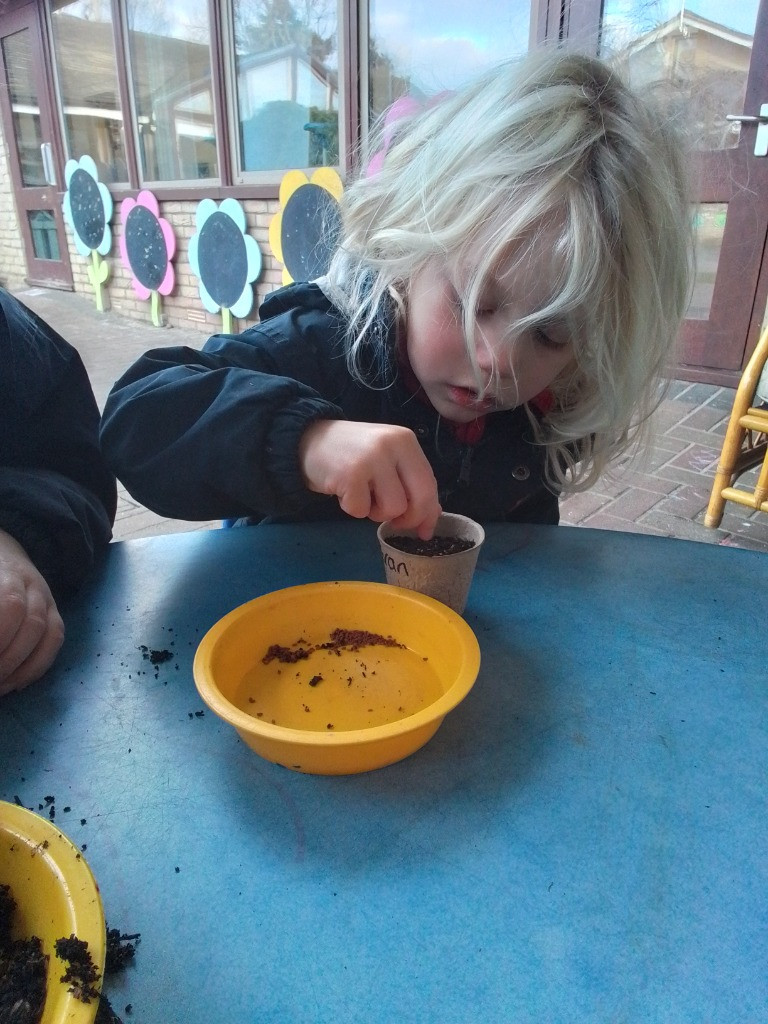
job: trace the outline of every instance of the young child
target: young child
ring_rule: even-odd
[[[115,471],[136,498],[163,516],[191,519],[239,517],[304,520],[344,514],[376,521],[391,519],[428,539],[442,508],[483,520],[558,523],[558,496],[565,487],[585,488],[628,446],[653,407],[687,301],[690,271],[690,218],[679,141],[601,61],[559,52],[539,52],[494,68],[462,91],[386,127],[379,169],[348,186],[342,200],[343,230],[328,276],[313,283],[292,285],[270,295],[260,309],[261,323],[238,336],[214,335],[199,352],[186,348],[155,349],[138,361],[114,386],[103,417],[102,446]]]
[[[64,639],[64,625],[58,603],[64,595],[81,585],[110,541],[117,500],[116,484],[101,455],[98,444],[99,412],[86,370],[76,350],[4,288],[0,291],[0,696],[37,680],[52,664]]]

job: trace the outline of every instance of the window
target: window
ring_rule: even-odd
[[[481,3],[469,3],[465,0],[446,0],[437,7],[422,0],[369,0],[368,94],[368,113],[373,120],[398,97],[407,94],[423,99],[445,90],[455,89],[482,69],[505,58],[524,53],[528,50],[531,22],[531,0],[485,0]]]
[[[8,87],[11,101],[14,133],[19,154],[21,177],[24,186],[45,186],[46,180],[41,150],[42,136],[39,104],[28,32],[22,31],[6,37],[3,41],[4,64],[8,71]]]
[[[96,5],[86,0],[56,0],[51,6],[51,21],[65,138],[68,154],[77,158],[86,154],[93,158],[98,168],[100,179],[106,182],[128,183],[128,175],[123,134],[123,115],[119,96],[114,38],[109,4]],[[83,59],[83,53],[88,53],[88,60]]]
[[[339,104],[336,0],[306,0],[302,5],[285,0],[234,0],[234,35],[238,138],[236,165],[241,173],[339,164]]]
[[[103,181],[130,186],[234,189],[245,184],[275,188],[287,169],[347,165],[348,150],[365,134],[369,114],[376,115],[405,92],[421,98],[459,85],[480,68],[529,48],[534,12],[545,10],[553,0],[486,0],[482,3],[446,0],[437,7],[424,0],[203,0],[47,0],[67,157],[93,156]],[[350,26],[358,26],[361,51],[349,53]]]
[[[155,0],[126,0],[126,16],[141,173],[144,182],[214,179],[218,177],[218,160],[212,98],[210,32],[207,0],[185,0],[184,4],[159,3]]]
[[[726,0],[712,0],[706,5],[684,3],[680,0],[604,0],[601,51],[604,56],[623,61],[633,83],[651,88],[666,114],[687,131],[696,148],[710,151],[736,147],[739,140],[739,124],[726,120],[727,113],[742,110],[759,0],[742,0],[738,5]],[[707,9],[705,18],[693,8]]]

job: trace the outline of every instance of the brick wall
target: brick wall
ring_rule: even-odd
[[[188,260],[189,241],[195,232],[195,213],[197,205],[196,201],[172,201],[160,204],[160,215],[170,223],[175,232],[177,247],[173,262],[175,273],[175,286],[170,295],[161,297],[164,326],[198,329],[205,337],[222,329],[222,314],[210,314],[203,308],[198,291],[198,279],[193,273]],[[262,270],[254,288],[254,306],[247,320],[233,321],[233,330],[237,331],[256,321],[258,305],[266,295],[282,284],[282,266],[272,255],[268,241],[269,222],[279,209],[278,200],[239,200],[246,213],[247,231],[258,242],[262,255]],[[111,223],[113,235],[112,249],[105,258],[110,267],[110,275],[104,287],[104,307],[127,317],[152,323],[150,300],[141,300],[133,288],[130,271],[124,266],[120,257],[119,241],[122,224],[117,204]],[[69,249],[72,265],[75,291],[93,298],[93,290],[87,277],[88,261],[78,253],[68,228]]]
[[[195,215],[197,200],[160,203],[160,214],[173,226],[178,247],[173,261],[176,281],[172,294],[161,298],[164,326],[198,329],[205,337],[222,329],[222,314],[211,315],[203,307],[199,297],[198,282],[188,262],[189,241],[195,232]],[[0,130],[0,284],[10,289],[24,288],[27,271],[26,260],[21,237],[12,181],[9,174],[7,144]],[[254,302],[250,316],[245,320],[233,322],[233,330],[237,331],[256,321],[258,305],[268,293],[282,284],[282,266],[272,255],[268,241],[269,223],[280,207],[277,200],[240,200],[246,213],[247,231],[258,242],[262,255],[262,270],[254,289]],[[121,261],[119,246],[121,223],[118,203],[111,221],[113,236],[112,250],[105,258],[110,267],[110,275],[103,287],[104,308],[136,320],[152,322],[150,300],[142,301],[133,289],[130,273]],[[71,228],[67,226],[66,232],[75,290],[95,302],[95,296],[87,274],[89,261],[79,254],[74,244]]]
[[[9,172],[7,146],[2,132],[0,132],[0,284],[9,289],[23,288],[26,271],[26,263],[13,194],[13,187]]]

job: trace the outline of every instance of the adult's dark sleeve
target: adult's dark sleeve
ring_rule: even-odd
[[[98,444],[99,412],[86,370],[78,353],[48,325],[9,293],[0,290],[0,486],[0,527],[19,541],[57,596],[80,585],[110,541],[116,506],[116,480],[107,467]]]

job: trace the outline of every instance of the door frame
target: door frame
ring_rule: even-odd
[[[14,128],[12,106],[3,52],[0,46],[0,108],[8,154],[8,166],[26,262],[26,281],[31,284],[68,290],[73,290],[73,278],[62,205],[65,190],[63,184],[64,150],[50,69],[52,65],[43,23],[44,9],[38,2],[27,2],[4,14],[0,20],[0,40],[21,31],[28,31],[32,56],[32,66],[39,107],[40,124],[42,139],[50,144],[52,161],[56,185],[28,186],[24,184]],[[35,252],[28,213],[39,209],[51,210],[54,217],[60,258],[56,260],[40,259]]]
[[[741,125],[738,146],[732,149],[697,154],[698,188],[697,198],[700,203],[726,202],[728,207],[708,319],[686,319],[681,330],[681,360],[679,371],[686,379],[735,387],[759,337],[766,314],[768,295],[768,276],[764,269],[768,248],[768,157],[754,156],[757,125],[746,123]],[[758,9],[743,110],[733,110],[733,114],[758,114],[762,103],[768,102],[768,0],[761,0]]]
[[[692,204],[726,203],[728,207],[708,317],[701,319],[685,318],[678,336],[677,364],[672,370],[678,378],[735,388],[761,333],[768,299],[768,189],[768,157],[754,157],[756,125],[742,124],[737,147],[728,150],[690,152]],[[768,0],[760,0],[757,10],[744,108],[729,113],[758,114],[761,104],[768,102]],[[603,0],[562,0],[563,24],[563,45],[595,52],[599,46]]]

